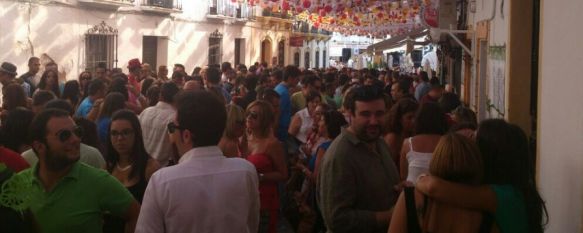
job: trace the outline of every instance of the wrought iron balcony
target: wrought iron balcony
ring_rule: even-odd
[[[145,11],[156,13],[168,14],[172,13],[181,12],[182,10],[182,0],[140,0],[140,6],[144,12]]]
[[[229,0],[209,0],[209,11],[206,18],[217,18],[221,19],[221,18],[225,19],[232,18],[244,20],[251,19],[255,16],[255,7],[250,6],[246,4],[242,4],[237,2],[233,2]]]
[[[134,6],[134,0],[78,0],[79,3],[85,6],[97,8],[102,9],[112,10],[116,10],[120,7],[129,7]]]

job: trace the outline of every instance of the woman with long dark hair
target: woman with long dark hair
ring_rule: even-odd
[[[149,179],[154,172],[159,169],[159,165],[157,161],[149,156],[145,148],[140,123],[137,117],[132,111],[126,110],[119,110],[112,115],[109,130],[107,144],[106,165],[107,171],[120,181],[132,194],[137,201],[141,203]],[[122,219],[115,218],[110,216],[106,220],[104,226],[104,232],[124,232],[124,228],[125,224]]]
[[[415,114],[419,106],[415,100],[410,98],[403,98],[391,107],[387,115],[386,134],[383,138],[389,147],[393,161],[394,161],[397,168],[400,169],[400,156],[401,148],[405,139],[413,136],[414,128],[414,120]]]
[[[53,92],[55,96],[59,97],[61,96],[61,92],[59,84],[59,78],[58,73],[54,70],[46,70],[42,75],[39,83],[37,91],[40,90],[45,90]]]
[[[2,123],[1,129],[5,136],[4,139],[4,146],[19,154],[24,152],[31,148],[29,139],[28,130],[26,130],[30,125],[34,117],[34,113],[30,110],[23,107],[19,107],[8,112],[6,119]]]
[[[107,95],[104,100],[102,104],[95,106],[94,104],[94,108],[100,108],[96,123],[97,124],[98,134],[100,141],[104,144],[107,142],[108,138],[107,139],[109,124],[110,124],[113,113],[119,110],[126,108],[125,100],[127,99],[120,93],[114,92]]]
[[[76,80],[71,80],[66,82],[64,88],[62,96],[60,98],[65,100],[69,102],[74,109],[75,111],[77,107],[78,106],[81,95],[79,82]]]
[[[526,134],[518,126],[508,123],[501,119],[484,120],[479,126],[476,137],[476,141],[482,156],[484,164],[484,185],[478,186],[469,186],[444,180],[433,176],[423,176],[418,179],[417,186],[418,190],[435,200],[464,208],[481,210],[493,214],[500,232],[535,233],[542,233],[548,220],[548,215],[545,204],[536,187],[535,155],[529,152],[528,140]]]

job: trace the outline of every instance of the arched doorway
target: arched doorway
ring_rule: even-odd
[[[268,37],[261,42],[261,62],[265,62],[268,64],[270,64],[271,59],[272,55],[272,44],[270,39]]]

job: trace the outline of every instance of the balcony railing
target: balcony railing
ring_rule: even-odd
[[[134,5],[134,0],[78,0],[78,2],[84,5],[101,9],[114,10],[116,10],[120,7],[130,7]]]
[[[141,0],[141,4],[140,5],[144,7],[153,7],[166,9],[175,10],[182,10],[182,0]]]
[[[221,16],[234,18],[241,19],[248,19],[252,18],[255,14],[255,8],[244,4],[234,3],[229,0],[209,0],[209,11],[208,15],[213,16]]]
[[[267,9],[264,9],[261,15],[265,17],[272,17],[284,19],[291,19],[291,16],[284,12],[279,11],[275,12],[272,11]]]

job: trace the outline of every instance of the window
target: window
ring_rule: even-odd
[[[304,68],[307,69],[310,67],[310,52],[308,51],[306,51],[304,57],[305,61],[304,59]]]
[[[236,38],[235,41],[235,60],[234,65],[243,64],[244,64],[244,57],[241,56],[244,56],[244,39],[242,38]]]
[[[300,53],[296,51],[294,54],[294,65],[298,67],[300,66]]]
[[[327,67],[327,54],[326,50],[323,50],[323,55],[321,56],[323,56],[322,60],[323,62],[322,67],[325,68]]]
[[[103,20],[101,23],[89,29],[85,35],[85,57],[86,69],[92,71],[96,68],[99,63],[104,63],[108,69],[113,69],[111,68],[117,67],[117,38],[118,30],[108,26]]]
[[[278,43],[278,65],[283,67],[284,66],[285,56],[285,42],[286,41],[282,40]]]
[[[217,30],[209,35],[209,55],[208,62],[209,60],[209,65],[217,64],[221,64],[222,52],[222,48],[221,43],[222,45],[222,39],[223,35]]]
[[[320,68],[319,65],[320,58],[319,55],[319,51],[316,51],[315,54],[315,68]]]

